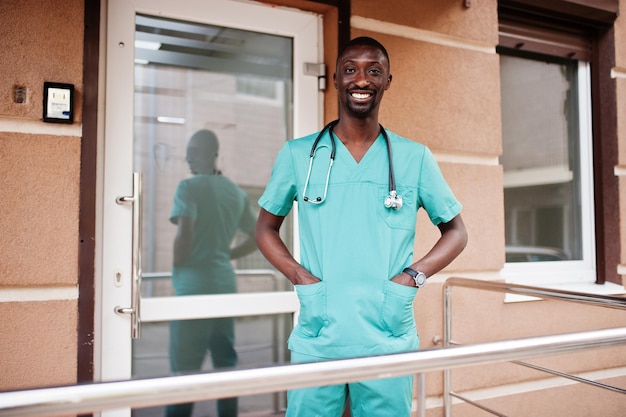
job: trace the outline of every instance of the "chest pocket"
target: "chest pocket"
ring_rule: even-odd
[[[385,198],[390,194],[387,186],[379,188],[377,205],[379,215],[390,228],[414,231],[416,224],[416,217],[417,213],[415,199],[415,189],[399,186],[397,190],[397,195],[402,197],[402,207],[399,209],[388,208],[384,206]]]

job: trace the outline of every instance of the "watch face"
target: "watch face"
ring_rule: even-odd
[[[426,277],[424,273],[419,272],[417,276],[415,278],[417,286],[419,287],[423,286],[426,282]]]

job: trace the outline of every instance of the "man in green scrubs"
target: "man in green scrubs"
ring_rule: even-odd
[[[339,54],[334,81],[339,97],[339,120],[320,133],[286,143],[277,158],[268,186],[259,200],[261,210],[255,233],[258,247],[271,263],[294,284],[300,303],[298,322],[288,340],[293,362],[308,362],[418,350],[419,342],[414,319],[413,301],[418,288],[431,276],[449,264],[466,247],[467,235],[460,213],[462,207],[448,186],[433,156],[427,147],[383,129],[378,120],[379,107],[384,93],[391,85],[389,57],[384,47],[373,38],[361,37],[351,41]],[[287,417],[340,417],[349,397],[352,417],[410,417],[413,377],[406,377],[315,388],[293,390],[288,393]],[[433,224],[439,228],[441,236],[429,253],[415,261],[413,252],[417,210],[424,208]],[[282,223],[296,200],[298,211],[301,258],[299,263],[291,255],[278,234]],[[390,189],[390,169],[394,172],[397,197]],[[314,147],[314,159],[310,159]]]

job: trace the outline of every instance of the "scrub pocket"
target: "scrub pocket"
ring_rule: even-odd
[[[407,334],[416,332],[416,327],[414,319],[413,304],[414,299],[417,292],[417,288],[405,286],[391,281],[385,281],[383,291],[384,295],[381,313],[381,321],[384,329],[388,331],[395,337],[400,337]]]
[[[416,226],[416,221],[415,194],[413,189],[408,187],[398,187],[397,194],[402,197],[403,206],[399,209],[386,208],[384,204],[385,198],[389,195],[389,191],[388,187],[381,187],[378,191],[378,200],[377,205],[379,215],[390,228],[402,229],[412,231],[414,231]]]
[[[325,281],[321,281],[317,283],[306,285],[296,285],[295,288],[300,304],[300,311],[297,325],[294,329],[294,332],[303,337],[312,338],[317,337],[328,323],[327,308],[327,287]]]

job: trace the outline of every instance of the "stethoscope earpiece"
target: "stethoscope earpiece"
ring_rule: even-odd
[[[331,169],[334,162],[336,147],[335,139],[333,133],[333,128],[340,120],[336,120],[326,125],[318,135],[313,144],[311,149],[308,170],[303,190],[303,201],[316,205],[323,203],[326,199],[328,188]],[[329,164],[326,177],[324,192],[323,196],[312,199],[306,196],[314,159],[317,147],[319,142],[326,131],[329,131],[330,138],[332,147],[331,151]],[[379,124],[381,132],[385,139],[388,153],[389,165],[389,194],[384,200],[384,207],[399,210],[403,204],[402,197],[397,195],[393,165],[391,144],[388,136],[383,126]]]

